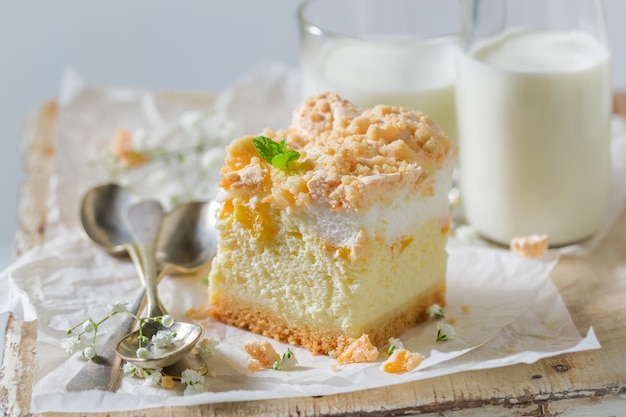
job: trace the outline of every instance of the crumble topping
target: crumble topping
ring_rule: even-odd
[[[290,128],[275,132],[267,128],[262,134],[277,142],[286,137],[287,148],[298,151],[301,155],[292,172],[276,169],[260,158],[252,142],[253,136],[245,136],[236,140],[227,148],[228,154],[222,170],[223,178],[220,186],[234,194],[257,194],[261,191],[281,205],[307,206],[314,200],[326,202],[332,208],[359,209],[385,196],[390,187],[396,187],[401,184],[425,195],[432,195],[432,174],[453,160],[456,154],[456,148],[449,139],[428,116],[402,108],[380,105],[367,109],[361,109],[333,93],[325,93],[309,98],[295,110]]]

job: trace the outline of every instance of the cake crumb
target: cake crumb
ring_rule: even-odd
[[[161,388],[172,390],[175,386],[175,383],[172,377],[170,376],[163,376],[161,379],[160,384]]]
[[[247,341],[242,348],[250,355],[251,360],[247,368],[252,371],[256,371],[260,369],[271,369],[274,363],[281,360],[280,356],[269,342],[263,341]]]
[[[144,164],[147,160],[147,156],[145,152],[141,152],[134,149],[133,139],[133,135],[131,131],[127,129],[118,129],[114,134],[112,143],[110,149],[111,153],[121,161],[125,166],[134,166]]]
[[[457,318],[455,317],[451,317],[446,320],[446,321],[448,324],[453,325],[457,323]]]
[[[517,236],[512,239],[510,243],[510,250],[522,257],[531,258],[539,256],[548,250],[548,235],[538,235],[523,236]]]
[[[202,306],[198,309],[194,308],[190,308],[190,309],[186,311],[185,316],[188,319],[199,320],[206,319],[211,316],[211,311],[210,307]]]
[[[460,310],[461,308],[461,312],[465,314],[469,313],[470,309],[471,308],[467,305],[461,305]]]
[[[368,334],[363,334],[361,337],[353,342],[338,356],[337,361],[340,364],[346,364],[368,362],[375,361],[378,357],[379,353],[376,347],[371,344]]]
[[[395,350],[391,356],[381,365],[381,369],[385,372],[390,373],[404,373],[414,369],[423,361],[423,356],[417,352],[411,352],[403,348]]]

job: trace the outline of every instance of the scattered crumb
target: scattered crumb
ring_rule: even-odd
[[[175,383],[172,377],[170,376],[162,376],[160,383],[161,388],[168,389],[172,390],[175,386]]]
[[[253,372],[255,372],[263,368],[258,360],[251,359],[248,365],[248,369]]]
[[[413,370],[421,363],[423,359],[422,355],[416,352],[411,352],[405,349],[398,349],[381,365],[381,369],[385,372],[392,373],[404,373]]]
[[[211,311],[209,307],[205,306],[201,306],[201,307],[197,309],[195,308],[190,308],[185,314],[185,318],[190,319],[197,320],[201,320],[206,319],[211,316]]]
[[[465,314],[469,312],[470,311],[470,307],[467,305],[461,305],[460,310],[461,308],[461,312]]]
[[[530,258],[539,256],[548,250],[548,235],[531,235],[529,236],[514,237],[510,243],[510,250],[521,256]]]
[[[251,359],[248,368],[252,371],[256,371],[260,369],[271,369],[274,363],[281,360],[280,356],[269,342],[263,341],[247,341],[242,348],[250,355]]]
[[[337,361],[340,364],[346,364],[368,362],[372,362],[378,358],[379,353],[376,347],[371,344],[368,334],[363,334],[361,337],[353,342],[338,356]]]
[[[548,340],[548,336],[544,335],[541,335],[541,339],[544,340]]]
[[[457,320],[457,318],[455,317],[451,317],[446,320],[447,323],[452,325],[456,324]]]
[[[133,135],[131,131],[127,129],[118,129],[114,135],[110,149],[111,153],[121,161],[125,166],[134,166],[144,164],[147,160],[147,155],[134,149],[133,146]]]
[[[512,354],[516,352],[517,351],[513,348],[508,348],[507,351],[508,354]]]

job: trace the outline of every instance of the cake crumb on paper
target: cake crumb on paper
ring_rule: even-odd
[[[185,312],[185,317],[189,319],[197,320],[201,320],[206,319],[211,316],[211,311],[209,307],[203,306],[198,307],[200,308],[191,308]]]
[[[160,384],[161,388],[167,389],[170,390],[174,388],[175,386],[175,382],[171,376],[163,376],[161,379]]]
[[[249,354],[251,360],[247,368],[252,371],[257,371],[261,369],[272,369],[274,363],[281,360],[280,356],[269,342],[263,341],[247,341],[242,348]]]
[[[423,361],[423,356],[417,352],[411,352],[403,348],[401,349],[396,349],[390,357],[381,365],[381,369],[385,372],[390,373],[404,373],[414,369]]]
[[[372,345],[368,335],[364,333],[361,337],[353,342],[338,356],[337,361],[340,364],[346,364],[368,362],[375,361],[378,357],[379,353],[377,348]]]
[[[546,252],[548,249],[548,245],[549,239],[547,235],[541,235],[533,234],[535,235],[523,236],[517,236],[512,239],[510,243],[510,250],[522,257],[531,258],[539,256]]]

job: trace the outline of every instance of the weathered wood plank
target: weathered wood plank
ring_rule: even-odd
[[[7,323],[3,360],[1,370],[2,379],[0,383],[0,399],[5,409],[5,415],[19,417],[27,415],[30,408],[31,392],[34,371],[37,322],[19,322],[10,314]]]

